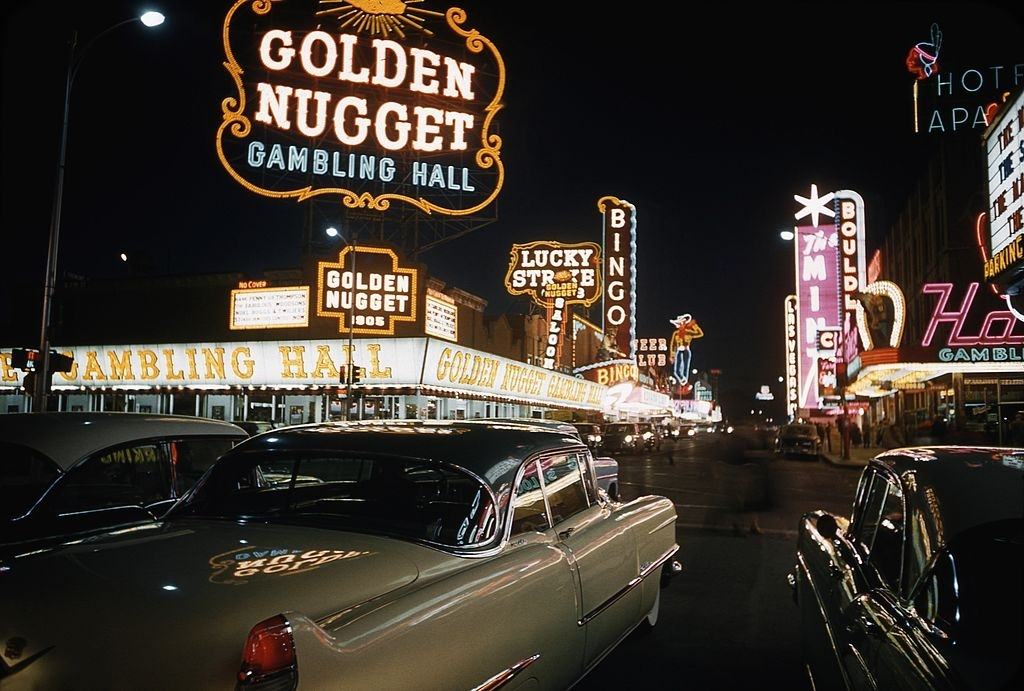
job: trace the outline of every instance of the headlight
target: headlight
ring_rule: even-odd
[[[634,440],[632,435],[626,435],[624,439],[625,444],[626,443],[630,443]]]
[[[654,435],[650,432],[646,432],[642,435],[645,440],[649,439]]]
[[[695,436],[696,432],[695,429],[692,428],[687,431],[687,435],[693,437],[691,436]]]
[[[595,435],[595,442],[600,443],[601,443],[603,438],[602,435],[598,434],[599,435]]]
[[[728,426],[726,431],[728,432],[726,433],[733,433],[734,429],[732,426]]]

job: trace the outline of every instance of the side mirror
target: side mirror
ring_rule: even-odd
[[[816,526],[819,533],[824,537],[830,539],[834,539],[837,535],[839,531],[838,524],[834,516],[830,514],[826,513],[817,519]]]

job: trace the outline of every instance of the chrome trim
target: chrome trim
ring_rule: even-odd
[[[577,623],[578,626],[584,626],[642,582],[646,577],[659,568],[679,550],[679,545],[674,545],[657,559],[651,562],[646,563],[637,576],[632,579],[621,589],[589,613],[583,616]]]
[[[841,677],[847,688],[852,688],[848,672],[840,656],[832,623],[827,615],[824,601],[803,554],[798,551],[797,555],[799,567],[804,575],[804,581],[810,588],[814,596],[818,611],[817,613],[824,625],[835,662],[839,669]],[[797,602],[800,607],[805,606]]]
[[[542,656],[539,652],[517,662],[510,667],[498,673],[479,685],[473,688],[472,691],[493,691],[502,687],[535,662]]]

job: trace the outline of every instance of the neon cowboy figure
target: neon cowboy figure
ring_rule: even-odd
[[[670,351],[674,353],[674,375],[678,383],[682,385],[687,384],[690,371],[691,357],[690,345],[694,339],[701,338],[704,334],[701,328],[690,314],[684,314],[669,322],[677,327],[671,338]]]

